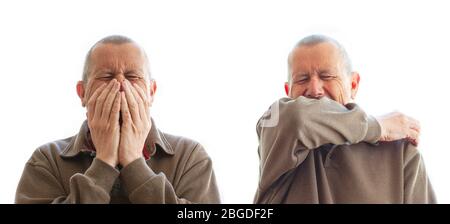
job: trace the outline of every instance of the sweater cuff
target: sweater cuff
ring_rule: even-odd
[[[122,169],[120,173],[120,177],[122,181],[123,186],[126,193],[126,195],[130,195],[133,191],[153,177],[157,176],[154,172],[147,164],[143,157],[135,160]]]
[[[381,126],[375,117],[369,115],[368,118],[368,126],[366,135],[364,141],[370,143],[374,144],[374,143],[378,142],[381,137]]]
[[[94,158],[94,159],[91,165],[87,170],[85,173],[86,176],[91,179],[94,183],[102,188],[107,192],[111,192],[113,185],[115,181],[119,175],[119,171],[106,163],[100,160],[101,159]]]

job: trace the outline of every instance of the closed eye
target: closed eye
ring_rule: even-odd
[[[321,75],[320,73],[320,78],[323,80],[331,80],[337,77],[334,75],[332,75],[328,73],[322,73]]]
[[[295,83],[301,84],[307,82],[309,80],[309,76],[307,75],[299,75],[301,76],[297,76],[294,80],[294,84]]]
[[[131,74],[127,74],[125,75],[126,79],[133,80],[137,80],[142,79],[142,77],[133,73],[129,73]]]
[[[113,78],[114,77],[113,74],[107,73],[103,73],[105,74],[102,74],[98,76],[97,75],[97,79],[105,80],[109,80]]]

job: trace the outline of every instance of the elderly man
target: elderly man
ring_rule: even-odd
[[[416,148],[421,127],[416,120],[397,112],[376,118],[365,113],[354,101],[358,89],[360,77],[358,73],[352,70],[350,60],[344,48],[334,39],[320,35],[312,35],[301,40],[294,48],[288,57],[289,77],[285,87],[288,98],[283,98],[274,103],[258,122],[257,131],[259,139],[260,179],[254,203],[435,203],[436,199],[426,173],[423,160]]]
[[[82,125],[78,135],[46,144],[37,149],[25,166],[16,194],[16,203],[220,203],[219,194],[210,158],[200,144],[189,139],[164,133],[157,128],[149,112],[156,90],[156,82],[150,78],[148,62],[145,52],[131,39],[121,36],[109,36],[96,43],[89,51],[86,58],[83,79],[77,85],[77,91],[82,103],[87,109],[87,120]]]

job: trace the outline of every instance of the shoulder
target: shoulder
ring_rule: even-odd
[[[47,166],[58,158],[69,146],[73,141],[75,137],[76,136],[71,137],[50,142],[49,142],[40,146],[36,149],[31,157],[28,162],[28,164],[32,165],[43,166]]]
[[[423,158],[421,153],[417,146],[416,146],[405,140],[403,140],[402,147],[403,152],[404,156],[404,161],[405,167],[409,165],[407,164],[422,164],[423,162]]]
[[[164,132],[160,132],[161,134],[162,139],[166,145],[167,148],[172,151],[174,155],[182,156],[185,157],[185,156],[194,157],[195,160],[198,160],[209,159],[209,156],[206,151],[204,147],[199,142],[189,138],[181,136],[170,134]]]
[[[397,140],[395,141],[382,143],[382,145],[388,149],[393,149],[398,151],[401,152],[406,163],[407,162],[416,157],[421,157],[421,154],[417,147],[408,141],[404,139],[400,139],[402,140]]]
[[[371,148],[375,148],[376,151],[381,151],[389,154],[393,154],[401,156],[403,160],[403,164],[407,164],[412,162],[415,161],[421,160],[422,157],[420,152],[418,148],[405,139],[400,139],[402,140],[398,140],[389,142],[380,142],[376,144],[372,144],[364,143],[365,144],[370,145]]]

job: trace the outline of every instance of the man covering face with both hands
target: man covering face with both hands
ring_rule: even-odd
[[[219,194],[210,158],[200,144],[187,138],[171,135],[160,131],[151,117],[150,110],[157,87],[155,81],[151,79],[147,57],[144,51],[131,39],[121,36],[109,36],[96,43],[90,50],[86,58],[83,79],[77,85],[77,93],[87,110],[87,120],[82,125],[78,134],[72,137],[43,145],[36,150],[26,165],[16,192],[16,203],[220,203]]]

